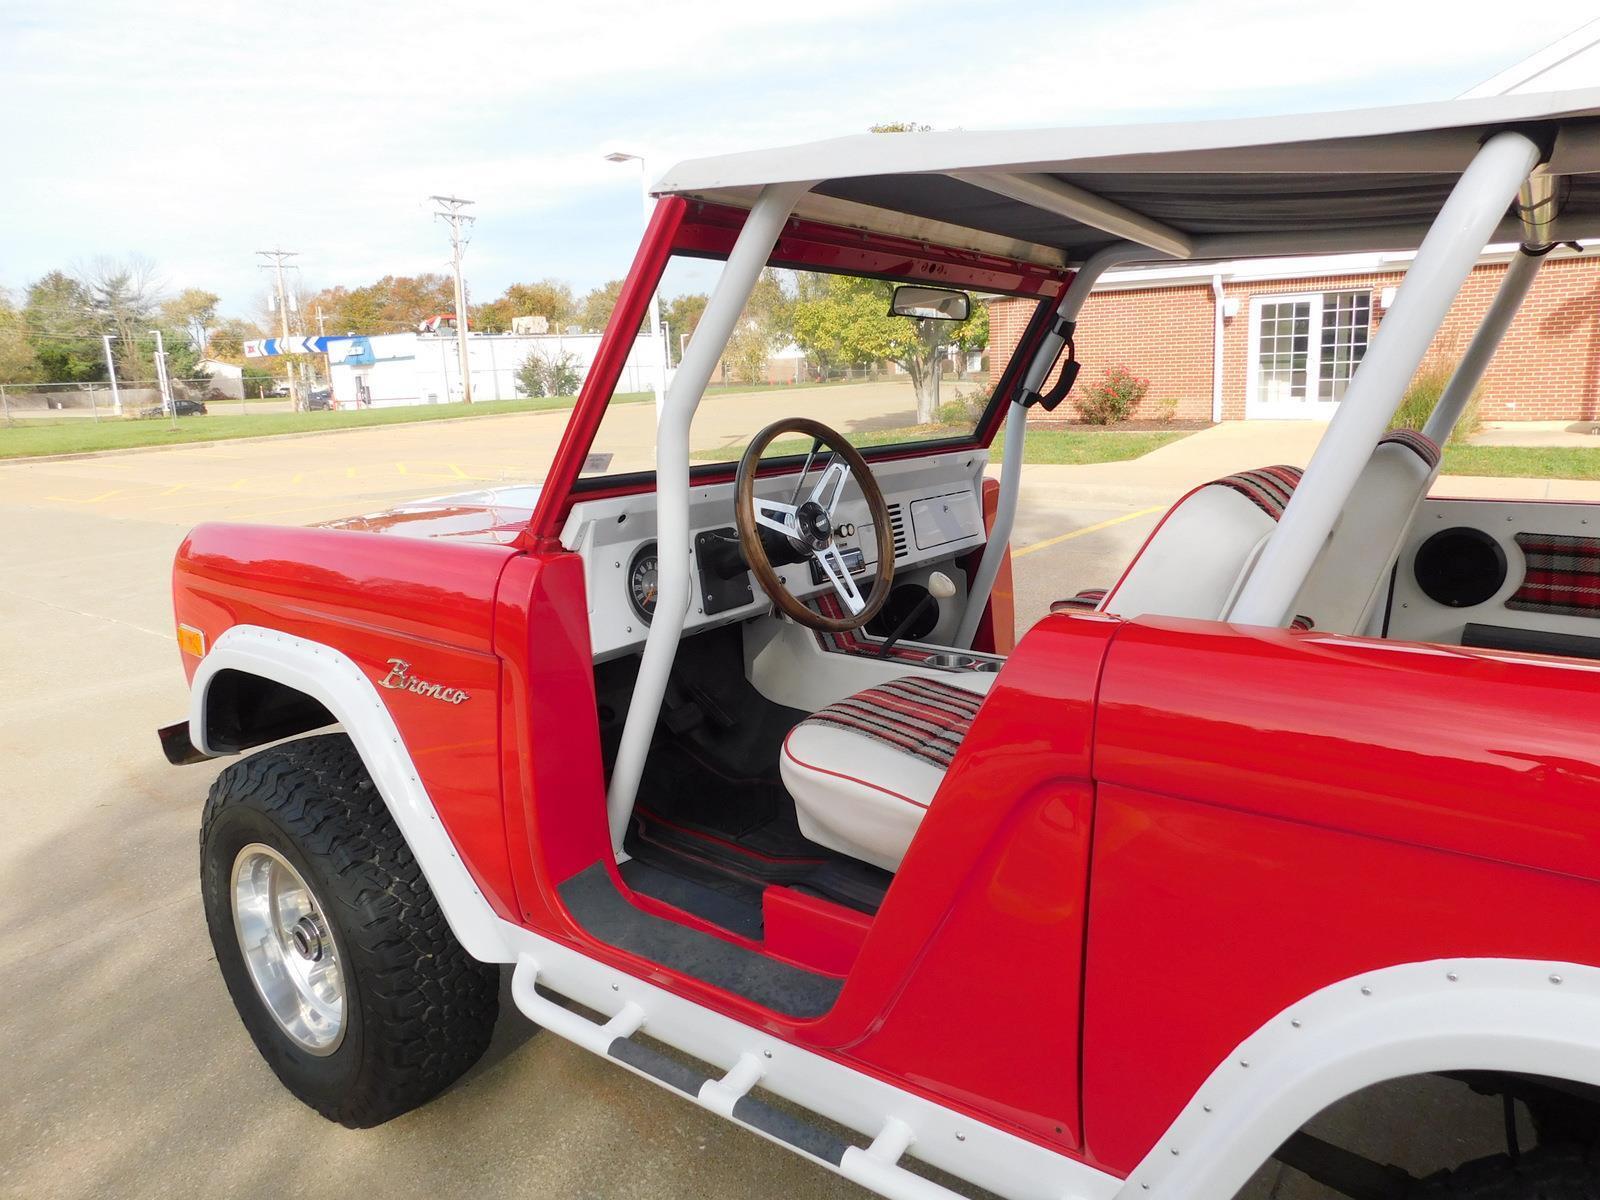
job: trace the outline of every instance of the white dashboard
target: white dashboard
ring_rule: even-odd
[[[656,547],[656,495],[653,491],[576,503],[562,532],[562,546],[581,555],[585,564],[591,638],[595,662],[641,650],[649,629],[647,607],[640,598],[652,589]],[[987,451],[965,451],[873,464],[873,473],[884,495],[893,525],[896,573],[948,560],[985,543],[981,498]],[[690,496],[691,560],[691,578],[700,582],[684,626],[685,635],[767,614],[773,605],[746,570],[731,580],[712,579],[700,560],[707,537],[733,529],[733,483],[691,487]],[[834,516],[835,525],[855,525],[853,536],[834,538],[842,553],[858,547],[867,574],[877,567],[876,532],[858,486],[851,480]],[[815,582],[810,562],[776,568],[793,595],[806,600],[831,590],[828,584]],[[761,479],[756,486],[759,496],[787,501],[795,493],[798,471]]]

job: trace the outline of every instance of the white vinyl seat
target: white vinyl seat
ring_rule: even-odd
[[[1196,488],[1172,506],[1123,575],[1101,602],[1100,610],[1130,619],[1147,614],[1217,620],[1228,612],[1280,518],[1303,474],[1298,467],[1280,465],[1237,473]]]
[[[897,870],[983,700],[993,674],[953,673],[936,677],[910,675],[862,691],[828,706],[797,725],[786,738],[780,756],[780,775],[795,804],[801,834],[817,844],[890,871]]]
[[[1275,466],[1235,474],[1197,488],[1179,500],[1158,525],[1119,582],[1097,603],[1100,610],[1130,619],[1146,614],[1225,620],[1303,476],[1299,467]],[[1418,432],[1400,429],[1385,435],[1374,450],[1293,605],[1288,623],[1297,628],[1358,634],[1368,629],[1403,541],[1431,484],[1439,463],[1439,447]],[[1061,612],[1086,605],[1071,599],[1059,603]]]
[[[1383,602],[1392,568],[1439,468],[1440,448],[1415,430],[1397,430],[1386,435],[1375,449],[1295,601],[1292,611],[1317,631],[1356,634],[1372,631]]]

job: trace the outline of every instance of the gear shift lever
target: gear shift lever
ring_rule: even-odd
[[[913,624],[932,606],[936,606],[938,602],[954,596],[957,592],[953,582],[944,572],[934,571],[929,577],[926,596],[896,625],[878,652],[878,658],[886,658],[896,643]]]

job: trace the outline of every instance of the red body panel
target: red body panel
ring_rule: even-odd
[[[816,971],[842,977],[853,967],[873,921],[866,915],[788,887],[767,887],[763,894],[763,941],[769,951],[785,960],[798,963]]]
[[[1600,709],[1600,667],[1563,660],[1172,621],[1127,626],[1108,654],[1097,729],[1096,774],[1100,781],[1088,947],[1084,1042],[1084,1096],[1088,1147],[1096,1159],[1121,1173],[1133,1168],[1224,1055],[1262,1023],[1298,998],[1353,974],[1400,963],[1458,956],[1501,956],[1600,963],[1600,892],[1588,881],[1600,873],[1600,772],[1595,765],[1593,714]]]
[[[1001,655],[1011,654],[1016,642],[1014,589],[1011,551],[1008,544],[996,574],[987,605],[975,631],[971,649]],[[999,480],[986,477],[982,483],[982,511],[986,535],[992,535],[1000,489]],[[980,547],[968,556],[964,565],[970,579],[976,572],[985,550]]]
[[[449,834],[480,887],[502,917],[515,918],[516,906],[506,846],[499,759],[499,661],[492,652],[493,602],[499,576],[513,552],[503,547],[322,530],[210,524],[195,528],[179,549],[173,577],[176,620],[202,628],[210,645],[233,624],[259,625],[334,647],[347,654],[376,685],[393,672],[392,659],[407,661],[412,676],[469,692],[469,701],[454,705],[403,690],[378,688]]]

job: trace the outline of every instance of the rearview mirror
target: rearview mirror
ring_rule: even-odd
[[[895,288],[889,315],[926,319],[964,321],[970,317],[970,298],[964,291],[917,285],[900,285]]]

